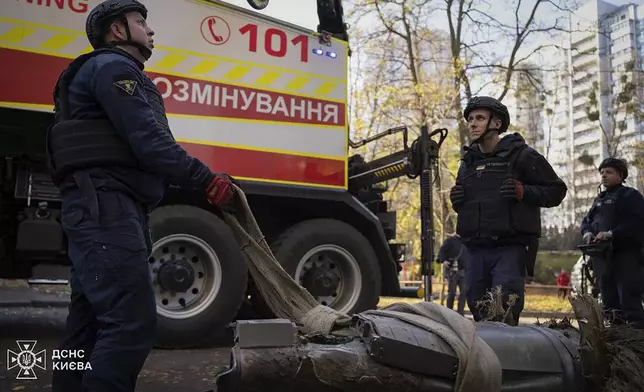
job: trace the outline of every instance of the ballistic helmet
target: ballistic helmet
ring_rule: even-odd
[[[607,157],[609,158],[604,159],[599,166],[598,170],[601,172],[602,169],[608,167],[614,168],[616,170],[622,175],[622,180],[626,179],[628,175],[628,170],[626,162],[624,160],[612,157]]]
[[[510,124],[510,116],[507,107],[500,101],[492,97],[486,96],[478,96],[472,98],[467,104],[463,113],[465,120],[467,120],[471,112],[477,109],[485,109],[490,111],[494,115],[500,118],[502,122],[501,126],[498,130],[499,135],[507,130]]]
[[[106,0],[94,7],[89,14],[86,20],[86,34],[90,43],[94,49],[96,49],[110,45],[114,45],[123,44],[135,46],[140,50],[142,55],[147,59],[151,56],[151,51],[147,47],[131,40],[131,36],[128,24],[124,16],[127,12],[139,12],[147,20],[147,9],[142,3],[136,0]],[[104,36],[107,32],[106,29],[111,22],[117,17],[123,17],[123,21],[126,29],[127,39],[122,41],[110,42],[104,42]]]

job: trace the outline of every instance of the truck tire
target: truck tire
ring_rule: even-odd
[[[157,304],[157,347],[168,348],[191,348],[211,344],[225,337],[227,325],[234,319],[245,298],[248,275],[244,258],[231,231],[225,222],[210,212],[192,206],[178,205],[158,208],[151,213],[150,224],[153,246],[150,261],[150,268]]]
[[[286,230],[272,245],[273,252],[284,268],[300,285],[304,287],[322,304],[348,314],[352,314],[375,308],[379,300],[382,282],[380,270],[376,255],[370,243],[357,229],[341,221],[330,219],[314,219],[301,222]]]

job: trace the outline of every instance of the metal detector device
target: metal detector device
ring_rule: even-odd
[[[596,286],[596,281],[594,273],[591,273],[589,266],[591,257],[606,258],[606,255],[612,251],[612,242],[596,242],[598,243],[581,244],[576,247],[582,252],[583,262],[581,272],[581,292],[587,295],[587,282],[591,282],[591,294],[594,298],[598,298],[599,292],[598,288]]]

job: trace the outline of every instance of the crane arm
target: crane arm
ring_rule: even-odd
[[[366,139],[356,142],[349,140],[350,148],[357,148],[389,135],[403,133],[403,148],[396,152],[367,162],[359,155],[355,155],[350,158],[349,171],[349,190],[353,192],[383,182],[405,176],[409,178],[415,178],[420,175],[425,164],[438,158],[438,152],[447,135],[447,129],[437,129],[432,132],[422,131],[420,136],[409,145],[408,140],[408,130],[406,125],[389,129]],[[438,142],[431,138],[435,135],[440,135]]]
[[[323,35],[328,34],[335,38],[348,42],[347,26],[344,20],[344,14],[342,4],[342,0],[316,0],[317,6],[317,11],[319,23],[317,29],[318,33]],[[270,0],[247,0],[248,4],[253,8],[257,10],[261,10],[267,7]]]
[[[345,23],[342,2],[341,0],[317,0],[317,12],[319,21],[318,28],[318,32],[322,34],[327,33],[338,39],[348,42],[347,24]]]

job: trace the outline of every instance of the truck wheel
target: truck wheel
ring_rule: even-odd
[[[299,284],[307,289],[320,303],[345,313],[351,314],[375,308],[378,302],[381,288],[381,274],[374,250],[366,238],[355,228],[341,221],[329,219],[315,219],[299,223],[284,232],[272,246],[274,254],[284,268]]]
[[[234,237],[227,224],[214,214],[192,206],[169,206],[156,209],[151,213],[150,226],[152,234],[153,248],[150,259],[150,268],[157,305],[158,328],[157,333],[157,347],[170,348],[188,348],[209,344],[225,336],[225,328],[235,317],[245,298],[248,275],[245,261]]]

